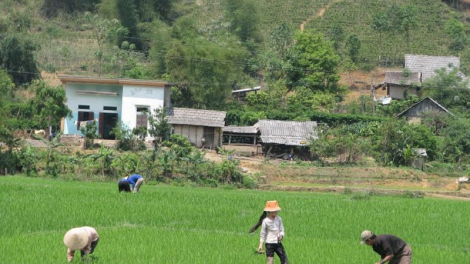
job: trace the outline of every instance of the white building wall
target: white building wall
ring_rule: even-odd
[[[164,106],[164,87],[152,87],[144,86],[124,85],[122,93],[122,110],[121,121],[127,126],[131,129],[135,128],[136,123],[137,107],[147,107],[153,115],[156,108],[160,108]]]
[[[78,118],[78,111],[93,112],[94,114],[94,119],[99,119],[99,112],[117,112],[119,117],[121,110],[121,99],[122,89],[120,85],[116,85],[90,84],[68,83],[67,82],[65,91],[67,100],[66,102],[67,106],[71,109],[73,117],[65,119],[63,134],[76,134],[83,136],[75,124]],[[77,90],[86,91],[91,91],[110,92],[117,93],[117,96],[103,95],[77,94]],[[117,111],[104,111],[103,108],[105,106],[117,107]],[[86,105],[90,106],[90,110],[84,109],[78,109],[78,105]],[[99,124],[97,121],[97,125],[99,128]]]

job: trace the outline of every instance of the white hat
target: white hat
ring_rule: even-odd
[[[73,228],[66,233],[64,237],[64,243],[69,249],[74,250],[78,250],[82,249],[88,244],[89,236],[87,230],[83,228]]]
[[[370,231],[368,230],[366,230],[362,232],[361,235],[361,243],[359,244],[365,244],[366,241],[370,239],[373,235],[374,234]]]

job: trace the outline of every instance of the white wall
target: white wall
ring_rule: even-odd
[[[124,85],[122,95],[122,112],[121,121],[131,129],[135,127],[136,123],[137,107],[147,107],[151,110],[153,115],[155,108],[160,108],[164,106],[164,87],[154,87],[142,86],[144,87],[129,85]]]
[[[118,113],[118,117],[121,110],[121,101],[122,87],[118,85],[89,84],[88,84],[68,83],[67,82],[65,91],[67,100],[66,105],[71,109],[73,116],[72,118],[65,118],[63,134],[74,134],[83,135],[76,127],[74,123],[78,118],[78,111],[89,111],[94,113],[94,119],[99,119],[99,112],[107,112]],[[91,91],[112,92],[118,93],[118,96],[102,95],[91,95],[77,94],[77,90]],[[117,107],[117,111],[106,111],[102,109],[105,106]],[[90,105],[90,110],[78,109],[78,105]]]

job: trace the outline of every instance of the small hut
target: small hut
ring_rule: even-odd
[[[177,107],[169,109],[168,119],[168,123],[172,125],[173,134],[183,135],[187,137],[191,143],[200,148],[204,148],[215,149],[221,146],[222,142],[222,129],[225,125],[226,112],[222,111],[206,110],[186,108],[175,108]]]
[[[292,157],[294,153],[294,147],[304,154],[309,151],[308,146],[309,141],[318,139],[317,128],[317,121],[307,121],[303,122],[295,121],[267,120],[259,120],[258,124],[260,132],[260,136],[263,147],[263,151],[266,156],[270,156],[271,151],[275,149],[275,154],[280,155],[286,154]]]

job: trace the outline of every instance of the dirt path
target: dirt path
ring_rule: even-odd
[[[303,32],[305,24],[306,24],[312,20],[317,17],[323,17],[323,16],[326,11],[333,3],[343,1],[341,0],[331,0],[327,5],[322,8],[314,15],[310,17],[309,17],[300,24],[300,31]]]
[[[426,196],[437,198],[448,199],[455,200],[466,201],[470,201],[470,199],[469,197],[453,196],[449,195],[435,194],[430,194]]]

